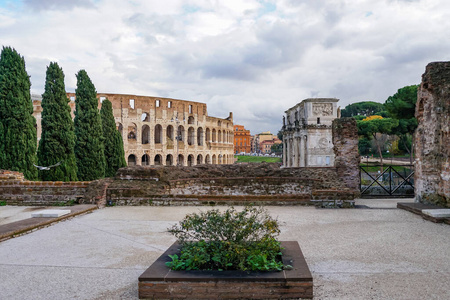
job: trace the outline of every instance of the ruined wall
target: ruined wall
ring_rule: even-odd
[[[22,173],[4,170],[0,170],[0,201],[5,201],[7,205],[19,205],[42,206],[60,205],[72,201],[76,201],[82,198],[86,192],[88,186],[91,182],[73,182],[49,181],[45,182],[24,180]]]
[[[280,168],[279,164],[273,163],[262,163],[260,164],[209,165],[202,165],[191,167],[137,167],[120,169],[115,178],[108,187],[106,199],[117,205],[171,205],[190,204],[194,205],[205,204],[244,204],[249,203],[286,205],[291,204],[307,204],[314,200],[352,200],[358,195],[358,191],[348,188],[338,175],[336,168]]]
[[[422,76],[422,82],[418,92],[418,99],[416,105],[416,117],[418,120],[418,127],[415,134],[415,151],[416,155],[415,164],[415,192],[417,201],[425,203],[431,203],[446,207],[450,207],[450,62],[435,62],[427,65],[425,73]]]
[[[338,175],[348,188],[359,190],[360,185],[360,179],[359,168],[360,158],[358,150],[358,137],[357,124],[355,118],[342,118],[338,119],[334,119],[332,124],[333,148],[336,157],[335,160],[335,165]]]

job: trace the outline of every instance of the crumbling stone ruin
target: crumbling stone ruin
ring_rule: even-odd
[[[416,201],[426,203],[436,204],[445,207],[450,207],[450,62],[435,62],[427,65],[426,70],[422,77],[422,82],[418,92],[418,99],[416,105],[416,117],[418,120],[418,127],[415,134],[415,151],[416,155],[415,164],[415,187]]]

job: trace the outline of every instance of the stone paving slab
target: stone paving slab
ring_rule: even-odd
[[[421,211],[423,212],[422,213],[435,218],[450,218],[450,209],[425,209]]]
[[[418,215],[422,216],[423,219],[434,222],[435,223],[445,223],[450,225],[450,217],[436,217],[432,215],[434,213],[424,213],[424,211],[437,211],[442,210],[442,207],[436,206],[438,205],[420,203],[414,202],[400,202],[396,204],[398,208],[403,209]]]
[[[60,217],[71,213],[71,210],[65,209],[46,209],[48,210],[43,210],[32,213],[31,216],[33,218],[51,218]]]
[[[48,226],[53,223],[78,215],[86,213],[97,209],[96,205],[81,204],[83,205],[70,206],[70,213],[57,217],[47,217],[33,218],[33,217],[13,222],[0,225],[0,242],[26,233],[32,231]]]

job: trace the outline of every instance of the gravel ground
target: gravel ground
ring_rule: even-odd
[[[369,206],[373,209],[317,209],[313,207],[289,206],[273,206],[267,207],[271,215],[278,218],[282,225],[281,240],[295,240],[299,242],[314,278],[314,299],[450,299],[450,226],[424,221],[421,217],[395,208],[397,200],[358,200],[357,204]],[[186,213],[209,209],[209,207],[111,207],[61,222],[26,235],[11,239],[0,243],[0,299],[137,299],[137,277],[175,241],[165,229],[183,218]],[[21,217],[31,216],[31,211],[22,211],[30,208],[0,207],[0,220],[7,218],[14,221]],[[399,202],[412,201],[403,199]]]

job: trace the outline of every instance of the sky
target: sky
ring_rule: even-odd
[[[164,97],[207,103],[209,116],[226,118],[232,111],[235,124],[243,125],[254,134],[266,131],[277,132],[281,128],[284,111],[307,98],[322,97],[338,98],[341,108],[354,102],[369,101],[383,102],[401,87],[419,83],[429,61],[450,61],[450,0],[189,0],[129,0],[0,0],[0,45],[14,47],[25,59],[26,67],[32,83],[31,94],[43,94],[46,69],[50,62],[57,62],[64,71],[66,90],[74,93],[76,86],[76,73],[82,69],[86,70],[98,92]]]

